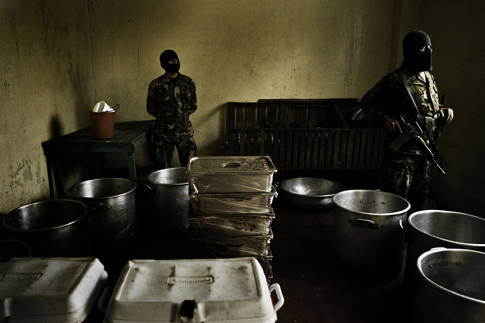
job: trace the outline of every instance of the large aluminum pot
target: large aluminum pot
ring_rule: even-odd
[[[148,185],[145,185],[150,189],[151,203],[154,223],[158,230],[170,232],[177,235],[184,236],[188,234],[189,220],[188,221],[189,201],[189,180],[186,167],[176,167],[155,171],[148,175]]]
[[[75,200],[63,199],[57,200],[47,200],[22,206],[8,213],[2,220],[2,224],[6,231],[9,238],[21,241],[30,246],[33,256],[38,257],[77,257],[89,255],[89,250],[88,209],[83,203]]]
[[[373,190],[348,190],[336,194],[333,199],[335,204],[334,215],[334,225],[335,229],[334,238],[334,253],[336,265],[352,276],[363,278],[376,282],[384,282],[393,280],[400,273],[402,266],[405,235],[402,223],[411,205],[403,198],[394,194]]]
[[[333,199],[334,195],[346,189],[344,185],[340,183],[320,178],[310,177],[298,177],[284,180],[280,183],[279,187],[286,201],[290,204],[298,208],[313,210],[323,211],[331,209],[334,207]]]
[[[407,231],[408,229],[408,244],[404,282],[409,291],[412,295],[416,282],[416,278],[418,274],[416,267],[416,262],[419,256],[432,248],[437,247],[469,249],[485,252],[485,219],[465,213],[439,210],[425,210],[413,213],[408,218]]]
[[[102,178],[82,182],[74,185],[70,188],[69,192],[72,198],[83,202],[88,206],[91,216],[90,231],[91,243],[93,251],[102,250],[125,246],[131,242],[136,229],[136,199],[135,192],[137,185],[134,181],[122,178]]]
[[[422,254],[418,259],[416,264],[419,272],[413,316],[413,323],[454,323],[458,322],[477,323],[485,323],[485,253],[472,250],[436,248]]]

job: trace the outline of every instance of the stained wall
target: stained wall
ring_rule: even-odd
[[[49,184],[46,162],[41,143],[54,137],[72,132],[88,125],[86,109],[94,100],[90,32],[87,5],[86,1],[29,1],[1,0],[0,5],[0,137],[1,146],[0,161],[0,213],[6,213],[19,206],[49,198]],[[67,167],[73,170],[66,176],[73,181],[80,179],[87,169],[74,160],[70,160]]]
[[[483,123],[471,113],[481,105],[480,89],[484,80],[479,71],[483,66],[473,49],[482,46],[478,39],[484,34],[479,0],[471,0],[458,8],[453,1],[417,0],[324,0],[279,1],[235,0],[123,0],[83,0],[69,1],[1,0],[0,40],[1,88],[0,96],[2,153],[0,157],[0,212],[5,213],[16,207],[50,197],[47,167],[41,145],[43,141],[89,126],[88,111],[101,99],[112,105],[121,104],[117,114],[117,122],[151,119],[145,109],[147,87],[150,81],[163,73],[158,62],[160,53],[169,47],[180,55],[181,73],[191,76],[197,85],[199,109],[192,117],[200,155],[217,155],[225,137],[225,104],[231,101],[253,101],[266,98],[360,98],[386,73],[397,67],[401,62],[400,40],[407,31],[417,28],[429,31],[435,48],[435,72],[440,90],[445,93],[447,103],[457,107],[457,118],[440,140],[446,160],[442,163],[448,173],[445,177],[433,176],[433,187],[438,202],[447,207],[478,213],[484,208],[480,181],[483,149],[478,148],[485,136],[479,130]],[[92,177],[92,162],[88,156],[85,160],[72,156],[66,161],[67,185]],[[136,156],[140,166],[149,165],[148,150],[145,146]],[[474,140],[464,143],[471,129]],[[450,187],[460,188],[460,194],[451,193]],[[123,158],[116,158],[112,163],[123,163]]]

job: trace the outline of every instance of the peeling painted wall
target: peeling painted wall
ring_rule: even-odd
[[[88,125],[86,108],[93,100],[92,66],[86,1],[69,2],[59,1],[29,1],[1,0],[0,5],[0,67],[0,80],[1,84],[0,95],[0,136],[2,147],[0,158],[0,213],[6,213],[15,208],[25,204],[49,198],[49,185],[46,162],[41,143],[55,136],[66,134]]]
[[[482,6],[479,0],[471,0],[457,9],[454,1],[421,0],[300,0],[267,0],[143,0],[77,0],[73,1],[53,0],[0,0],[0,41],[0,107],[2,114],[0,121],[0,137],[2,144],[0,159],[0,213],[5,213],[16,207],[49,197],[49,184],[45,159],[41,146],[43,141],[89,126],[88,111],[100,100],[120,105],[117,115],[117,122],[151,119],[145,109],[147,87],[150,81],[163,73],[159,63],[159,54],[168,47],[178,52],[181,62],[181,73],[191,76],[197,84],[199,109],[192,117],[200,155],[216,155],[224,141],[226,103],[232,101],[254,101],[265,98],[315,98],[346,97],[359,98],[386,73],[401,63],[400,42],[404,34],[417,26],[429,31],[435,46],[435,73],[441,92],[446,93],[448,104],[460,106],[455,123],[442,138],[443,152],[447,158],[444,164],[450,175],[433,179],[434,190],[448,202],[447,206],[471,212],[483,210],[482,187],[478,179],[483,174],[480,163],[484,153],[473,143],[483,143],[485,135],[478,130],[483,128],[483,122],[471,112],[481,105],[480,89],[484,82],[478,71],[483,67],[478,55],[472,56],[468,50],[482,45],[484,13],[476,8]],[[72,157],[66,162],[67,182],[72,184],[89,176],[90,161]],[[136,156],[140,166],[148,165],[148,150],[145,146]],[[468,125],[473,125],[474,142],[463,143]],[[458,196],[443,190],[447,187],[460,188],[469,184]],[[449,39],[458,42],[460,49],[449,50]],[[478,37],[461,37],[460,29]],[[458,204],[464,200],[469,202],[465,208]],[[438,55],[444,46],[446,55]],[[474,85],[470,88],[466,84],[470,79]],[[454,65],[445,71],[440,67]],[[472,70],[468,64],[479,67]]]

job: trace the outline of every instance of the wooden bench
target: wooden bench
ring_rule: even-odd
[[[345,116],[350,110],[358,105],[357,99],[318,99],[316,100],[260,100],[256,102],[230,102],[227,106],[227,122],[226,126],[228,151],[229,156],[270,156],[278,170],[315,170],[320,169],[345,170],[379,169],[383,155],[382,149],[384,137],[384,131],[379,129],[359,128],[350,128]]]

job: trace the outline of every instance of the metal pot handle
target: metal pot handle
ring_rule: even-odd
[[[276,313],[284,304],[284,298],[281,289],[280,285],[277,283],[275,283],[271,285],[269,289],[270,290],[270,294],[274,291],[275,291],[278,299],[278,302],[274,305],[274,309]]]
[[[382,225],[381,224],[377,224],[373,221],[366,219],[357,219],[355,220],[349,220],[349,223],[354,226],[363,228],[376,229],[381,229],[382,227]]]
[[[149,189],[151,191],[159,195],[160,193],[160,191],[154,189],[145,183],[142,184]]]

